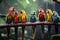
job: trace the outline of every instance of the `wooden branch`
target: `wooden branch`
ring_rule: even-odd
[[[0,14],[0,17],[6,17],[6,15],[2,14]]]
[[[28,26],[39,25],[43,25],[41,24],[46,25],[60,25],[60,22],[56,23],[50,22],[32,22],[34,23],[30,22],[25,22],[27,23],[23,23],[13,24],[0,24],[0,27],[10,27],[21,26]]]
[[[33,23],[32,22],[26,22],[26,23],[18,23],[18,24],[0,24],[0,28],[4,28],[4,27],[15,27],[15,37],[16,37],[16,40],[17,40],[17,38],[18,37],[17,34],[18,32],[17,31],[18,29],[17,29],[18,27],[22,27],[22,40],[24,40],[24,30],[25,28],[24,28],[25,26],[35,26],[35,25],[59,25],[60,26],[60,22],[57,23],[53,23],[53,22],[33,22]],[[49,27],[49,32],[48,32],[49,36],[50,36],[50,27]],[[9,37],[9,32],[8,32],[8,37]],[[8,39],[9,40],[9,38]],[[43,30],[43,29],[42,29]],[[43,31],[42,32],[43,32]],[[49,38],[50,38],[50,37]]]

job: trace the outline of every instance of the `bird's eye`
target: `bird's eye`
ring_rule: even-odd
[[[22,12],[23,11],[19,12],[22,13]]]
[[[53,14],[54,16],[54,13]]]
[[[50,11],[46,12],[49,13],[49,12]]]
[[[40,10],[40,12],[41,12],[41,11]]]

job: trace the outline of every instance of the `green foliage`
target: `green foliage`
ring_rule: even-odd
[[[5,24],[5,23],[4,19],[0,18],[0,24]]]

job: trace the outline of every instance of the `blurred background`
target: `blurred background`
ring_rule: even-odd
[[[46,13],[46,9],[50,8],[52,10],[56,10],[59,14],[60,16],[60,0],[0,0],[0,14],[5,14],[6,15],[8,11],[9,8],[13,6],[14,7],[17,9],[19,14],[20,14],[20,10],[23,9],[26,11],[27,15],[28,16],[35,11],[37,15],[38,13],[39,8],[43,8],[45,11]],[[31,40],[32,36],[32,32],[31,34],[32,30],[32,27],[26,27],[25,30],[24,34],[25,33],[24,39],[27,40]],[[1,30],[0,28],[0,40],[7,40],[7,32],[6,28],[2,28]],[[41,26],[39,25],[37,25],[36,30],[37,28],[36,32],[36,36],[35,40],[41,40]],[[10,32],[10,38],[11,36],[10,40],[14,40],[15,39],[14,34],[15,36],[14,30],[15,30],[12,26]],[[19,40],[23,39],[21,38],[22,34],[22,30],[21,29],[23,28],[19,27],[18,30],[18,40]],[[45,31],[45,40],[49,40],[47,38],[48,36],[46,34],[48,34],[48,32],[47,25],[45,25],[44,31]],[[5,19],[7,18],[1,18],[0,16],[0,24],[6,24],[6,23]],[[56,33],[54,31],[54,27],[52,27],[51,30],[51,34],[52,34]],[[29,21],[29,18],[27,18],[27,21]],[[40,26],[40,27],[39,28],[39,26]]]

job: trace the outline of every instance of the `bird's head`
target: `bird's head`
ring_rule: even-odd
[[[40,14],[41,12],[44,13],[44,9],[42,8],[40,8],[39,11]]]
[[[25,16],[26,16],[26,11],[25,10],[21,10],[20,13]]]
[[[46,13],[49,14],[53,14],[52,10],[51,9],[47,9]]]
[[[15,11],[14,15],[15,17],[18,16],[18,11]]]

